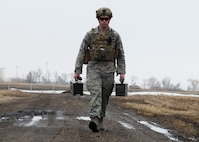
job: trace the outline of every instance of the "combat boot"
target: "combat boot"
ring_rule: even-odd
[[[100,118],[98,122],[98,127],[100,131],[104,131],[105,130],[103,124],[103,118]]]
[[[94,132],[99,132],[98,126],[99,120],[97,117],[91,117],[91,120],[89,124],[89,128]]]

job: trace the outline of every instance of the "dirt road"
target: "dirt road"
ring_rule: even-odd
[[[84,95],[82,96],[74,96],[69,93],[65,93],[61,94],[30,94],[29,96],[8,104],[8,103],[0,105],[0,142],[67,142],[168,142],[173,141],[162,134],[153,131],[144,125],[143,125],[137,121],[144,121],[147,119],[139,116],[128,110],[124,110],[124,109],[116,105],[110,101],[107,112],[107,116],[104,121],[106,131],[101,132],[97,133],[93,133],[88,127],[89,120],[88,113],[88,102],[89,96]]]

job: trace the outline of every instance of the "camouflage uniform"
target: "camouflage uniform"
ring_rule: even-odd
[[[109,97],[111,95],[114,85],[114,73],[121,74],[125,74],[125,59],[123,47],[122,42],[120,36],[116,31],[109,27],[108,33],[109,31],[113,32],[115,39],[115,48],[118,49],[118,58],[113,61],[88,61],[86,78],[87,76],[87,82],[86,84],[89,91],[91,95],[89,100],[90,112],[90,117],[96,117],[100,119],[104,119],[102,118],[105,117],[106,108],[108,103]],[[81,74],[82,72],[83,60],[85,55],[85,51],[91,44],[93,30],[90,30],[85,36],[81,44],[81,46],[76,60],[75,69],[75,73]],[[98,29],[98,27],[97,27],[93,29],[95,33],[100,33]]]

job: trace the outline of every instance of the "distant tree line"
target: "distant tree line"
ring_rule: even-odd
[[[143,80],[143,83],[142,88],[144,89],[158,89],[173,90],[177,91],[178,90],[183,90],[181,89],[181,85],[180,83],[174,84],[170,81],[173,80],[169,77],[166,77],[159,81],[160,80],[158,80],[154,77],[150,77],[150,78]],[[199,80],[195,79],[188,79],[188,82],[189,84],[187,88],[188,91],[199,91]],[[134,88],[141,88],[141,87],[136,84],[137,77],[136,79],[136,77],[132,77],[131,80],[131,87]]]
[[[49,71],[46,71],[44,74],[40,68],[39,69],[31,71],[29,71],[25,77],[21,78],[18,77],[10,79],[10,82],[16,82],[35,83],[39,83],[48,84],[52,83],[59,84],[69,84],[72,79],[73,81],[73,73],[68,74],[64,73],[58,74],[58,72],[54,72],[52,75]],[[132,78],[131,76],[131,81],[128,85],[132,88],[140,89],[138,88],[147,89],[156,89],[175,90],[183,90],[181,89],[181,85],[180,83],[174,84],[173,85],[172,80],[170,77],[166,77],[161,80],[157,80],[155,77],[151,77],[143,80],[143,84],[140,86],[137,85],[137,77],[133,76]],[[188,79],[188,85],[187,90],[190,91],[199,91],[199,80],[197,79]]]
[[[72,74],[68,74],[64,73],[58,74],[58,72],[55,72],[52,74],[48,71],[44,74],[40,68],[39,69],[31,71],[30,70],[24,78],[18,78],[20,77],[15,78],[11,78],[10,81],[13,82],[17,82],[34,83],[39,83],[48,84],[52,83],[59,84],[69,84],[70,80],[71,80],[73,75]]]

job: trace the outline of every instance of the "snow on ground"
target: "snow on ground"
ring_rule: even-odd
[[[180,96],[195,97],[199,97],[199,95],[191,94],[185,94],[177,93],[163,92],[128,92],[128,96],[137,95],[161,95],[176,96]],[[87,91],[82,92],[87,95],[89,95],[91,94]],[[113,91],[112,96],[115,96],[116,92],[114,92]]]
[[[185,94],[177,93],[163,92],[129,92],[128,94],[129,96],[134,95],[161,95],[176,96],[184,96],[195,97],[199,97],[199,95],[191,94]]]
[[[177,96],[192,97],[199,97],[199,95],[191,94],[174,93],[170,92],[128,92],[128,96],[137,95],[164,95],[173,96]],[[47,93],[51,94],[52,93],[56,94],[60,94],[66,91],[67,90],[22,90],[22,89],[19,91],[30,93]],[[83,91],[83,94],[88,95],[90,95],[90,92],[88,91]],[[115,96],[116,94],[117,93],[113,91],[112,96]],[[15,88],[11,88],[11,90],[16,90]]]

